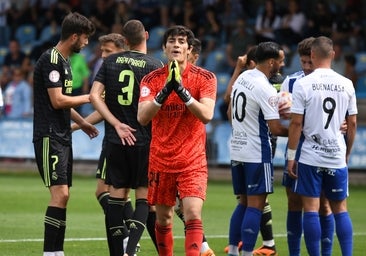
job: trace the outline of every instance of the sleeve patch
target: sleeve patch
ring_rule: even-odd
[[[60,78],[60,73],[56,70],[52,70],[49,74],[49,80],[54,83],[58,82]]]

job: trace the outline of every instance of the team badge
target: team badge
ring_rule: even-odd
[[[144,86],[141,88],[141,89],[140,93],[141,97],[145,97],[149,95],[150,93],[150,89],[148,87]]]
[[[49,79],[50,81],[56,83],[54,82],[58,82],[60,78],[60,73],[56,70],[54,70],[50,72],[49,75]]]
[[[277,96],[273,96],[269,98],[268,101],[269,105],[273,107],[276,107],[278,103],[278,99]]]

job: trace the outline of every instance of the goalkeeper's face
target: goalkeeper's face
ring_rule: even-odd
[[[178,35],[176,36],[169,36],[167,40],[166,44],[164,48],[164,51],[169,61],[170,60],[177,60],[179,64],[180,63],[186,63],[188,58],[188,56],[191,52],[191,47],[189,47],[188,43],[187,38],[186,36],[182,36]]]

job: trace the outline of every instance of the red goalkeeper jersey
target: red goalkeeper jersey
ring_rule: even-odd
[[[190,112],[184,103],[173,90],[157,114],[152,120],[152,137],[150,151],[149,169],[155,172],[177,172],[194,170],[203,168],[207,169],[206,146],[206,134],[205,125],[195,116]],[[216,99],[217,81],[213,73],[201,68],[188,63],[182,75],[182,83],[186,89],[188,89],[192,96],[198,101],[202,98]],[[168,68],[165,66],[150,73],[143,78],[140,85],[140,101],[149,101],[153,100],[155,96],[165,85],[168,74]]]

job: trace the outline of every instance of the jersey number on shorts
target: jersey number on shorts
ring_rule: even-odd
[[[131,105],[133,100],[134,80],[134,75],[133,71],[129,70],[124,70],[120,72],[119,77],[119,82],[125,86],[121,88],[122,94],[118,95],[118,103],[121,105]]]
[[[246,98],[246,96],[244,92],[239,92],[237,95],[237,90],[234,91],[234,92],[232,104],[232,118],[237,120],[237,121],[241,122],[244,120],[245,116]]]

